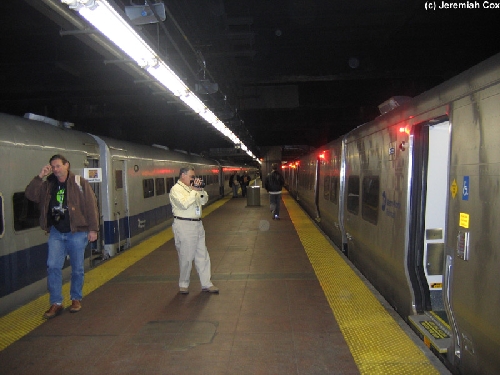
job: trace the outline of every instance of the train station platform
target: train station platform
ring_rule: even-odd
[[[290,196],[284,192],[280,220],[272,220],[266,192],[261,190],[260,205],[247,205],[247,199],[225,198],[204,209],[203,221],[212,265],[212,282],[221,289],[219,294],[203,293],[194,266],[188,295],[179,294],[177,257],[171,227],[86,273],[82,310],[74,315],[66,311],[57,317],[47,321],[41,317],[49,306],[48,294],[0,318],[0,373],[4,375],[17,374],[149,374],[188,375],[209,374],[220,375],[271,374],[275,375],[350,374],[449,374],[446,368],[338,251]],[[63,290],[65,298],[69,293],[69,285],[65,284]]]

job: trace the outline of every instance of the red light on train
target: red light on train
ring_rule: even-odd
[[[404,126],[406,127],[400,127],[399,130],[400,133],[405,133],[409,135],[410,135],[411,130],[411,126],[409,125]]]
[[[323,153],[319,154],[319,159],[324,160],[325,158],[325,152],[321,152]]]

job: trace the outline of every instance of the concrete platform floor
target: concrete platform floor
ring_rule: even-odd
[[[74,315],[67,312],[46,322],[21,339],[0,352],[0,374],[52,374],[180,374],[184,375],[211,374],[217,375],[272,374],[278,375],[359,374],[356,365],[283,204],[279,221],[273,221],[266,199],[262,194],[261,206],[246,207],[247,199],[232,199],[204,219],[207,246],[212,260],[212,282],[221,289],[219,295],[202,292],[194,266],[189,295],[178,294],[178,262],[173,240],[169,241],[84,298],[82,310]]]

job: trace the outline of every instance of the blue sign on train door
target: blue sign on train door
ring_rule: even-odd
[[[463,181],[462,198],[462,200],[468,200],[469,198],[469,176],[464,176]]]

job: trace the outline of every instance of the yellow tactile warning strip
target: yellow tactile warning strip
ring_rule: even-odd
[[[289,214],[334,314],[361,374],[398,374],[440,374],[420,350],[403,331],[366,286],[312,222],[308,216],[288,194],[283,194],[283,199]]]
[[[153,236],[130,249],[85,273],[85,280],[83,291],[84,296],[89,294],[138,261],[149,254],[174,237],[170,226],[169,228]],[[0,318],[0,351],[4,349],[33,330],[44,322],[43,313],[49,306],[49,298],[48,293],[41,296],[35,300]],[[217,201],[203,209],[203,218],[228,201],[230,198],[229,196]],[[63,296],[69,295],[70,283],[63,284]],[[65,307],[70,305],[69,301],[66,302]]]

